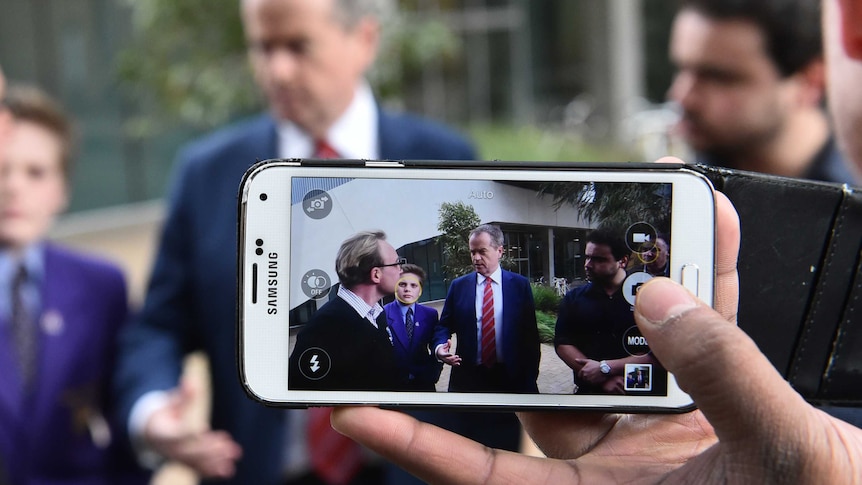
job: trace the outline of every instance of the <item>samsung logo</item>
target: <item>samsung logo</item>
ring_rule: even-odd
[[[278,255],[275,251],[268,254],[268,262],[266,275],[267,295],[267,314],[273,315],[277,314],[277,299]]]

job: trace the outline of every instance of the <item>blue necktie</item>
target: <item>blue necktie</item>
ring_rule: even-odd
[[[405,326],[409,344],[412,343],[413,333],[414,329],[413,312],[413,308],[411,307],[406,311]]]
[[[37,338],[36,325],[23,297],[23,291],[27,281],[27,271],[22,265],[15,274],[12,284],[12,324],[13,336],[23,383],[27,389],[35,373],[37,349]]]

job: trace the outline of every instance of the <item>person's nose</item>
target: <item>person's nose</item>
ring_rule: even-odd
[[[279,48],[272,51],[267,59],[267,69],[272,80],[279,84],[283,84],[291,82],[295,76],[297,69],[297,62],[295,56],[285,48]]]
[[[24,184],[24,179],[20,174],[15,171],[5,167],[4,168],[0,162],[0,196],[7,200],[11,197],[23,190]]]
[[[678,104],[684,109],[691,107],[694,103],[696,99],[696,80],[694,75],[685,71],[680,71],[675,75],[672,83],[667,92],[667,99]]]

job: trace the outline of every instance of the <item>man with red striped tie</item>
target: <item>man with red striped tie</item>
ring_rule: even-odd
[[[518,274],[504,270],[499,265],[504,252],[502,230],[496,225],[484,224],[471,231],[469,238],[470,254],[475,271],[453,281],[448,292],[434,341],[437,358],[452,367],[448,391],[467,392],[501,392],[536,393],[540,355],[539,342],[532,291],[528,279]],[[457,338],[457,348],[453,353],[451,337],[454,332]]]
[[[142,463],[156,467],[165,459],[177,461],[195,470],[205,480],[226,484],[285,485],[313,484],[405,484],[383,478],[385,465],[379,459],[362,469],[377,475],[365,479],[365,472],[338,481],[318,474],[313,461],[328,453],[315,451],[310,429],[328,429],[328,418],[318,427],[316,418],[300,410],[287,411],[263,406],[248,397],[239,383],[235,357],[236,273],[236,194],[244,173],[255,161],[275,158],[472,160],[478,157],[469,140],[440,123],[408,113],[382,108],[365,76],[376,60],[386,14],[396,2],[377,0],[243,0],[238,3],[250,64],[257,84],[266,102],[266,112],[239,120],[191,142],[179,152],[160,242],[145,302],[122,340],[115,380],[120,420],[127,426]],[[185,418],[194,408],[194,393],[179,384],[185,357],[193,351],[203,351],[210,364],[212,400],[209,427],[203,432],[188,426]],[[461,413],[438,412],[435,422],[457,431]],[[520,428],[516,421],[509,432],[519,437]],[[474,437],[492,446],[500,446],[480,435]]]

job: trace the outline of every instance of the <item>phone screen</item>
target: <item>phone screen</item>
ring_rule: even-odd
[[[267,376],[268,386],[281,387],[279,402],[317,404],[358,402],[424,404],[547,406],[603,406],[661,408],[669,394],[678,400],[681,392],[653,354],[634,322],[633,307],[639,287],[656,275],[679,279],[693,253],[707,254],[698,267],[711,271],[711,231],[683,231],[674,213],[682,206],[704,204],[704,197],[680,189],[684,184],[665,174],[619,176],[606,173],[559,177],[550,172],[528,175],[426,170],[422,173],[300,170],[249,195],[248,201],[283,208],[266,213],[267,237],[245,233],[255,283],[246,305],[268,310],[269,327],[279,330],[259,338],[270,340],[265,359],[277,382]],[[261,359],[253,349],[246,338],[245,360]],[[377,241],[373,251],[379,259],[368,260],[368,241]],[[346,268],[361,267],[358,281]],[[270,342],[274,338],[287,340],[281,347]],[[381,294],[369,298],[368,285]]]

